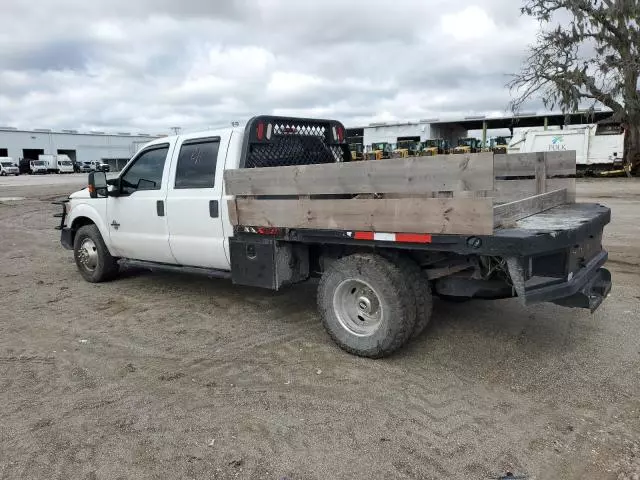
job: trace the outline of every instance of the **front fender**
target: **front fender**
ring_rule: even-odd
[[[97,226],[106,245],[112,255],[115,253],[112,248],[108,227],[106,221],[106,203],[99,200],[95,205],[86,203],[82,203],[73,206],[67,217],[66,225],[71,228],[76,220],[82,218],[87,218]]]

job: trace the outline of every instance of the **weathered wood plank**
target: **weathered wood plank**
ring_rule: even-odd
[[[496,177],[527,176],[533,176],[536,172],[536,153],[520,153],[518,154],[498,154],[494,155],[494,171]]]
[[[493,153],[479,153],[477,154],[422,157],[328,164],[228,170],[224,173],[226,193],[236,195],[297,195],[363,193],[423,193],[435,191],[462,191],[493,190]]]
[[[536,152],[535,169],[536,194],[546,193],[546,184],[547,172],[545,156],[545,152]]]
[[[514,180],[501,180],[495,179],[494,196],[494,200],[498,203],[505,203],[536,195],[536,179]]]
[[[239,224],[238,220],[238,216],[236,204],[236,200],[234,199],[228,199],[227,202],[228,216],[231,224],[233,225],[237,225]]]
[[[557,206],[567,203],[567,193],[566,189],[562,189],[533,196],[520,200],[496,206],[493,208],[494,216],[494,227],[507,227],[519,220],[544,211]]]
[[[237,197],[236,202],[239,224],[255,226],[273,226],[293,228],[302,228],[421,233],[467,234],[487,235],[493,233],[493,212],[491,199],[443,198],[385,199],[330,199],[268,200]]]
[[[547,177],[574,175],[576,174],[576,151],[561,151],[557,152],[545,152],[546,171]]]
[[[545,158],[546,170],[547,177],[572,175],[576,175],[576,156],[575,151],[565,151],[561,152],[539,152],[512,154],[495,154],[494,159],[495,177],[532,176],[536,174],[536,167],[539,163],[539,155],[543,154]]]
[[[567,189],[567,203],[575,203],[576,193],[576,178],[548,178],[546,181],[546,191],[551,191],[563,189]]]

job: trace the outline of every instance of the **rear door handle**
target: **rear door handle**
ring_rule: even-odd
[[[164,207],[164,203],[162,200],[158,200],[156,204],[157,214],[158,216],[163,217],[165,214]]]
[[[209,213],[211,218],[217,218],[219,217],[219,213],[218,202],[217,200],[210,200],[209,203]]]

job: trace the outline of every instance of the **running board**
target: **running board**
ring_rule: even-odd
[[[146,261],[127,259],[121,259],[119,262],[121,266],[147,269],[153,271],[160,271],[184,273],[201,275],[209,277],[231,279],[231,272],[223,270],[186,266],[177,265]]]

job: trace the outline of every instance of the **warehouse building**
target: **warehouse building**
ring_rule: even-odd
[[[437,118],[427,119],[411,122],[386,122],[372,123],[366,126],[346,128],[349,143],[361,144],[366,148],[375,142],[396,143],[403,140],[410,140],[423,142],[429,139],[441,138],[449,141],[451,145],[456,145],[458,139],[469,136],[476,136],[482,140],[483,144],[487,143],[489,131],[499,131],[501,135],[513,135],[514,129],[529,128],[560,129],[564,126],[595,123],[611,116],[611,111],[606,109],[597,109],[593,111],[579,111],[571,114],[553,113],[530,113],[524,112],[519,114],[496,117],[489,117],[482,115],[465,117],[458,119],[441,120]]]
[[[40,154],[66,154],[74,163],[95,160],[101,161],[109,164],[112,171],[120,170],[139,148],[146,143],[163,135],[133,134],[125,132],[119,133],[109,133],[94,131],[83,133],[73,130],[65,130],[55,131],[47,129],[21,130],[11,127],[0,127],[0,157],[11,157],[17,162],[23,159],[36,160]]]

